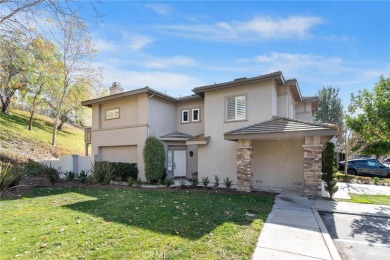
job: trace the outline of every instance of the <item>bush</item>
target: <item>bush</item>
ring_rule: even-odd
[[[194,187],[198,187],[196,186],[200,183],[199,182],[198,178],[193,178],[188,180],[191,182],[191,186]]]
[[[145,165],[145,173],[147,180],[151,183],[155,183],[163,178],[165,171],[165,151],[163,143],[155,137],[151,136],[146,139],[145,146],[143,150],[144,161]]]
[[[133,186],[134,182],[135,184],[135,179],[134,179],[131,177],[129,177],[127,181],[128,182],[128,186],[131,186],[129,187]]]
[[[336,177],[338,180],[339,181],[346,182],[350,183],[354,178],[355,180],[355,175],[346,174],[338,172],[337,174],[336,172]]]
[[[216,174],[214,177],[214,185],[213,185],[216,190],[219,186],[219,178]]]
[[[10,163],[4,164],[0,164],[0,190],[7,189],[15,186],[19,184],[24,175],[24,173],[21,169],[13,168],[11,164]]]
[[[88,175],[86,171],[82,170],[77,177],[78,181],[81,183],[85,183],[88,177]]]
[[[374,177],[373,179],[373,183],[376,185],[378,185],[380,181],[380,178],[378,177]]]
[[[370,177],[357,176],[356,179],[359,183],[368,184],[370,184],[372,182],[372,178]]]
[[[324,149],[322,152],[322,178],[325,182],[325,190],[328,191],[329,195],[331,199],[333,198],[333,194],[338,190],[336,174],[334,173],[336,172],[334,167],[335,163],[335,156],[334,149],[335,145],[331,142],[327,142],[325,145]]]
[[[183,189],[187,186],[186,185],[185,180],[181,179],[179,182],[180,188]]]
[[[137,187],[141,187],[142,186],[142,182],[140,178],[137,178],[134,182],[134,184],[133,185]]]
[[[65,176],[65,180],[68,181],[72,182],[77,176],[77,174],[72,171],[68,171],[64,174]]]
[[[228,178],[224,179],[224,183],[226,187],[227,190],[230,190],[233,183],[234,182],[227,177]]]
[[[25,173],[31,176],[38,176],[42,174],[42,164],[34,161],[30,161],[28,162],[23,164],[23,166]]]
[[[166,179],[165,182],[166,187],[169,187],[174,184],[174,181],[171,179]]]
[[[135,181],[138,177],[138,173],[139,173],[136,163],[132,163],[114,162],[110,162],[111,166],[113,169],[113,174],[112,179],[114,179],[120,181],[127,181],[130,177],[134,179]]]
[[[114,170],[110,162],[104,161],[94,161],[96,162],[92,163],[92,167],[91,172],[94,179],[99,183],[109,184],[110,181],[112,177]]]
[[[41,164],[42,167],[41,170],[42,175],[44,176],[53,184],[59,181],[60,177],[59,179],[60,172],[60,168],[57,169],[55,168],[50,165],[48,166],[44,164]]]
[[[205,188],[207,188],[207,186],[208,186],[210,182],[209,177],[203,177],[202,180],[202,182]]]

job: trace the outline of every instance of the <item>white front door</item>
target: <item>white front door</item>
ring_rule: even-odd
[[[186,175],[186,151],[178,150],[176,151],[174,151],[174,156],[173,172],[174,172],[173,176],[176,177],[185,177]]]

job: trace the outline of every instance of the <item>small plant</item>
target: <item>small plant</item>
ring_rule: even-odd
[[[203,177],[202,180],[202,182],[205,188],[207,188],[207,186],[208,186],[210,182],[209,177]]]
[[[215,175],[214,178],[214,185],[213,185],[215,189],[218,189],[219,185],[219,179],[218,175]]]
[[[23,165],[25,173],[31,176],[38,176],[42,174],[42,167],[41,163],[33,161],[30,161],[24,164]]]
[[[82,170],[77,177],[79,182],[81,183],[85,183],[88,177],[88,175],[86,171],[84,170]]]
[[[184,179],[181,179],[179,182],[180,188],[183,189],[186,187],[186,184]]]
[[[75,173],[72,171],[68,171],[64,173],[65,176],[65,180],[71,182],[77,177],[76,173]]]
[[[93,163],[92,162],[92,167],[91,172],[93,177],[98,183],[102,183],[107,184],[109,183],[112,177],[114,170],[113,166],[112,168],[110,162],[104,161],[97,161]]]
[[[374,177],[373,179],[373,183],[376,185],[378,185],[380,181],[380,178],[378,177]]]
[[[233,183],[232,179],[231,181],[227,176],[224,180],[224,184],[225,184],[227,190],[230,190]]]
[[[127,181],[128,182],[128,186],[131,186],[129,187],[133,186],[134,182],[135,184],[135,180],[131,177],[129,177]]]
[[[166,179],[165,182],[166,187],[169,187],[174,184],[174,181],[171,179]]]
[[[158,188],[161,184],[161,180],[157,180],[156,185]]]
[[[191,181],[191,186],[194,187],[198,187],[196,186],[200,183],[199,182],[198,178],[192,178]]]
[[[139,178],[137,178],[134,182],[134,186],[137,187],[141,187],[142,185],[142,180]]]
[[[7,163],[8,164],[1,164],[0,162],[0,190],[7,189],[14,186],[18,185],[24,174],[22,170],[13,168],[11,164]]]
[[[53,167],[50,165],[48,166],[44,164],[42,164],[42,168],[41,171],[44,176],[53,184],[59,181],[59,178],[60,168],[57,169]]]

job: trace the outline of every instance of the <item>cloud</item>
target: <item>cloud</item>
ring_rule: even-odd
[[[193,59],[189,57],[181,56],[172,56],[174,57],[164,58],[156,58],[154,57],[150,60],[145,62],[144,65],[147,68],[162,69],[174,67],[191,67],[197,64],[197,62]]]
[[[170,6],[166,4],[156,3],[153,3],[145,5],[146,8],[151,10],[161,15],[168,15],[172,10],[171,6]]]
[[[96,49],[100,52],[114,51],[117,50],[118,46],[113,42],[104,40],[105,39],[98,38],[94,37],[96,38],[93,38],[93,42],[95,46]]]
[[[153,38],[149,36],[141,34],[137,34],[133,33],[134,34],[128,34],[127,32],[123,32],[122,35],[123,38],[126,43],[127,47],[134,51],[137,51],[144,48],[154,42]]]
[[[252,19],[247,21],[238,21],[224,22],[224,21],[213,24],[200,24],[178,25],[164,25],[158,26],[159,29],[175,33],[182,36],[212,40],[223,41],[254,41],[274,39],[285,39],[287,38],[302,39],[309,37],[313,28],[323,22],[322,18],[314,16],[292,16],[285,18],[275,18],[268,16],[257,16]]]

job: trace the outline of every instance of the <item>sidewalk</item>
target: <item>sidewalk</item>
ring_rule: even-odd
[[[321,232],[322,221],[318,219],[319,217],[317,212],[312,210],[309,200],[300,194],[282,193],[276,197],[274,206],[264,225],[252,259],[341,259],[329,236],[324,236]]]

